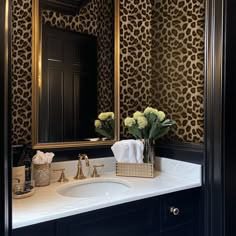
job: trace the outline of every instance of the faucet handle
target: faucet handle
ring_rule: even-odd
[[[99,167],[104,167],[104,164],[100,164],[102,165],[93,165],[93,169],[94,167],[93,172],[91,176],[92,177],[97,178],[95,177],[100,177],[100,175],[98,173],[96,168]]]
[[[65,168],[61,168],[63,169],[57,169],[53,170],[53,172],[60,171],[61,171],[61,174],[58,180],[58,182],[67,182],[68,180],[65,175],[64,170],[65,172]]]

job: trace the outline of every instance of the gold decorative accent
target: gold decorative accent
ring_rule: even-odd
[[[57,169],[53,170],[53,172],[60,171],[61,171],[61,174],[58,180],[58,182],[65,182],[69,181],[66,177],[64,172],[65,170],[65,168],[61,168],[63,169]]]
[[[33,175],[35,182],[35,186],[38,187],[46,186],[50,184],[51,166],[51,164],[50,163],[46,163],[44,164],[33,164]]]
[[[145,177],[150,178],[154,177],[154,164],[150,163],[118,163],[117,161],[116,166],[116,175],[119,176],[139,177]]]
[[[96,178],[96,177],[100,177],[100,175],[98,173],[96,168],[99,167],[104,167],[104,164],[100,164],[102,165],[93,165],[93,169],[94,167],[93,172],[91,176],[91,177]]]
[[[96,141],[91,142],[91,141],[62,142],[39,143],[38,137],[39,117],[39,112],[38,108],[39,104],[39,99],[41,90],[42,70],[42,41],[41,22],[41,18],[40,14],[41,10],[39,6],[39,0],[33,0],[32,3],[32,148],[35,149],[60,148],[69,148],[85,146],[112,145],[114,142],[119,140],[120,136],[120,101],[119,97],[120,91],[120,33],[120,0],[115,0],[114,21],[114,107],[115,121],[114,136],[114,140]]]
[[[76,175],[74,178],[76,180],[80,179],[81,180],[86,178],[83,173],[82,168],[82,159],[84,159],[86,163],[86,166],[89,166],[90,165],[89,162],[88,156],[85,154],[79,154],[78,167]]]

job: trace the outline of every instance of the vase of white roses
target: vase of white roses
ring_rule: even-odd
[[[128,117],[124,120],[125,126],[129,128],[128,129],[129,133],[133,135],[136,139],[139,139],[143,140],[144,144],[144,149],[143,153],[144,159],[143,158],[144,163],[154,163],[154,159],[155,155],[154,150],[154,141],[168,133],[172,125],[176,124],[175,120],[167,119],[166,120],[166,116],[164,112],[151,107],[147,107],[144,111],[145,112],[136,111],[133,115],[132,117]]]
[[[98,115],[98,119],[96,119],[94,123],[95,127],[95,131],[101,135],[104,136],[108,139],[113,139],[114,137],[114,113],[112,112],[103,112]]]

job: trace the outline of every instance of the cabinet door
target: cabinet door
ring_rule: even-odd
[[[57,236],[75,236],[79,235],[90,236],[119,236],[123,235],[136,236],[146,236],[159,235],[159,211],[160,207],[159,202],[159,197],[150,199],[123,204],[95,211],[88,213],[81,214],[76,216],[65,218],[57,221]]]
[[[182,191],[161,196],[161,231],[163,236],[177,236],[181,235],[191,236],[195,236],[199,235],[199,217],[200,195],[200,187],[195,189]]]
[[[14,229],[12,233],[13,236],[49,236],[56,236],[55,231],[55,223],[54,221],[50,221],[48,222],[42,223],[29,226],[20,228]]]

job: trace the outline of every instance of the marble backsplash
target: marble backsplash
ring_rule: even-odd
[[[180,177],[183,177],[191,180],[202,179],[201,169],[201,165],[196,164],[167,158],[163,157],[155,157],[155,167],[157,171],[163,172]],[[97,169],[100,174],[108,172],[115,171],[115,166],[116,161],[114,157],[108,157],[104,158],[100,158],[90,159],[90,166],[86,168],[84,160],[82,161],[83,171],[85,176],[90,176],[93,170],[93,165],[99,165],[104,164],[104,166]],[[55,182],[60,176],[60,172],[53,172],[53,170],[65,168],[65,176],[75,176],[77,171],[78,160],[72,161],[56,162],[51,164],[51,182]]]

